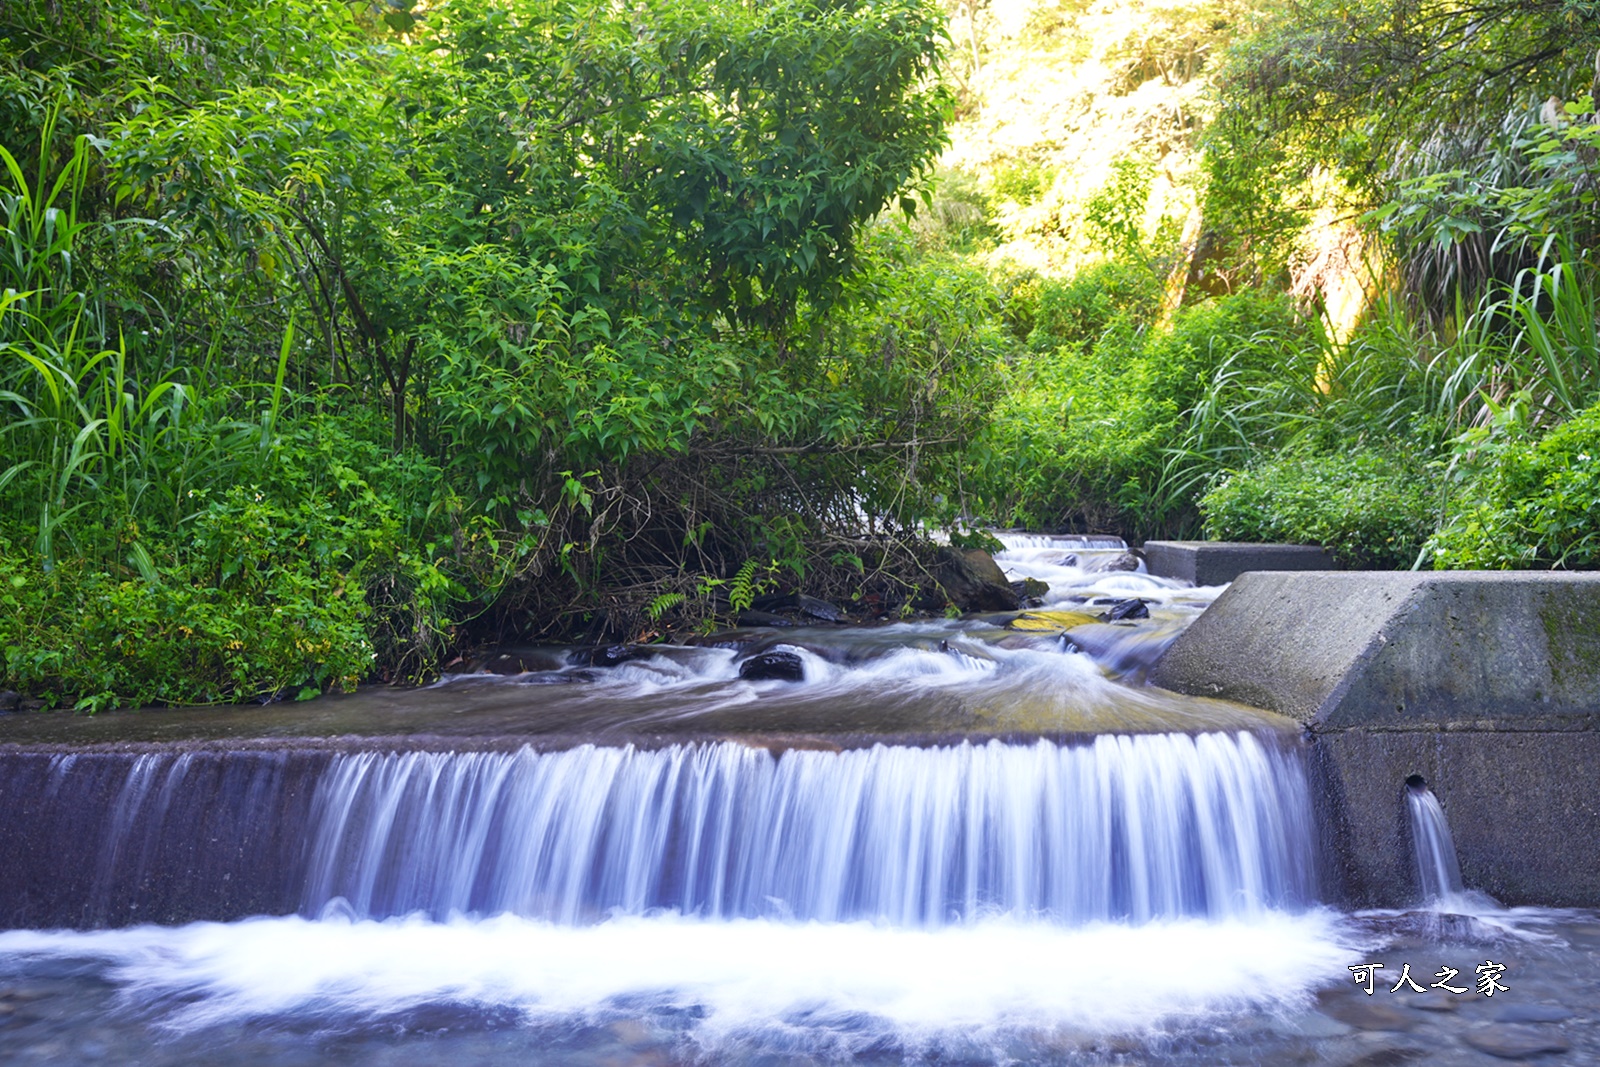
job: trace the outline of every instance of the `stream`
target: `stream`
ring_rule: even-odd
[[[1430,793],[1414,790],[1420,892],[1414,909],[1352,912],[1327,904],[1302,731],[1295,722],[1252,708],[1147,688],[1142,678],[1163,649],[1219,594],[1128,570],[1121,542],[1010,534],[997,560],[1011,577],[1047,581],[1045,601],[1030,611],[864,627],[749,628],[597,661],[593,651],[527,647],[418,691],[378,690],[266,708],[10,717],[0,722],[0,805],[19,826],[0,937],[0,1063],[499,1065],[1121,1064],[1600,1064],[1600,913],[1502,906],[1459,885],[1444,812]],[[774,652],[797,678],[751,675],[750,660]],[[1378,963],[1369,995],[1355,966]]]

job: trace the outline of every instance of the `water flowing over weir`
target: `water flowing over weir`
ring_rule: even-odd
[[[715,918],[873,919],[903,926],[935,926],[998,911],[1077,924],[1093,920],[1237,916],[1308,901],[1312,887],[1306,787],[1298,757],[1241,735],[1106,737],[1077,746],[989,744],[930,749],[880,747],[839,753],[791,750],[780,756],[732,743],[654,750],[579,748],[563,752],[359,754],[337,758],[316,794],[305,910],[311,914],[343,897],[359,916],[505,912],[568,923],[662,908]]]

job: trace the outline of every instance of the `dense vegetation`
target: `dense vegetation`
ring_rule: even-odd
[[[1600,558],[1600,340],[1594,283],[1597,11],[1585,0],[1455,4],[1440,0],[1224,0],[953,5],[951,16],[927,1],[455,0],[438,3],[29,1],[0,16],[0,686],[80,707],[304,696],[370,679],[421,679],[484,642],[549,638],[634,641],[735,613],[764,591],[803,589],[875,616],[944,608],[925,531],[954,524],[1321,541],[1352,562],[1383,566],[1593,566]],[[993,132],[1023,81],[1040,103],[1032,144]],[[1358,315],[1333,306],[1354,276]],[[1087,118],[1057,129],[1068,95]]]

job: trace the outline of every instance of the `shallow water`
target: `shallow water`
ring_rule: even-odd
[[[473,920],[288,918],[91,932],[0,933],[0,1061],[17,1064],[87,1063],[294,1065],[550,1064],[557,1065],[908,1063],[1210,1064],[1503,1063],[1466,1043],[1487,1033],[1538,1033],[1571,1046],[1555,1063],[1600,1063],[1594,1005],[1600,996],[1600,914],[1521,910],[1479,929],[1443,929],[1427,914],[1379,913],[1349,916],[1320,909],[1237,920],[1065,926],[1000,917],[930,931],[873,924],[691,919],[668,913],[573,927],[503,915]],[[1419,977],[1452,966],[1467,978],[1486,959],[1506,966],[1498,994],[1390,993],[1385,980],[1369,998],[1348,979],[1350,964],[1382,960],[1386,980],[1408,962]]]

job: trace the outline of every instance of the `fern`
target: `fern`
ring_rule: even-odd
[[[753,558],[745,561],[730,582],[729,595],[730,604],[735,612],[748,610],[753,603],[756,593],[755,585],[753,580],[757,565]]]
[[[645,610],[646,616],[652,621],[658,621],[667,610],[678,606],[685,601],[685,595],[680,592],[668,592],[654,598]]]

